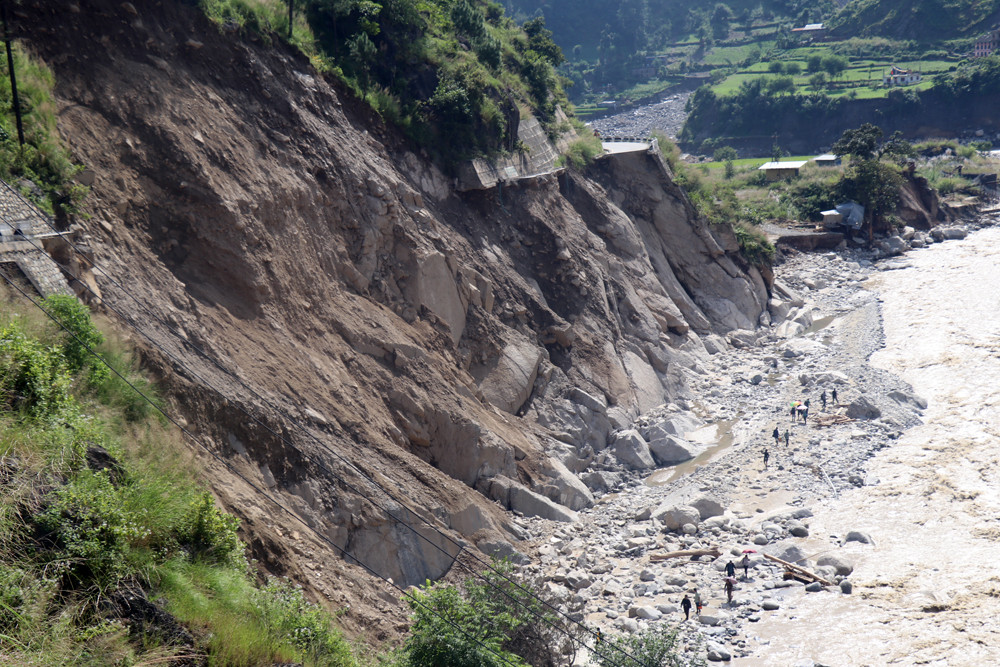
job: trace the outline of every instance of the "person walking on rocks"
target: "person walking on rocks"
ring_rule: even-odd
[[[692,604],[690,599],[686,594],[681,601],[681,608],[685,615],[685,620],[689,620],[690,611],[692,606]]]
[[[736,567],[732,560],[730,560],[725,567],[726,576],[735,578]]]
[[[703,605],[702,600],[697,588],[694,588],[694,602],[697,614],[702,614]]]
[[[835,388],[831,390],[831,398],[832,402],[836,407],[838,400],[838,398],[837,391]]]
[[[750,559],[748,554],[744,554],[744,555],[740,563],[744,570],[744,579],[748,579],[748,570],[750,563]]]
[[[769,451],[765,448],[763,451],[763,455],[764,467],[767,468],[769,459]]]
[[[820,399],[821,397],[822,411],[826,411],[827,395],[825,388],[822,393]]]
[[[734,586],[733,581],[735,580],[731,577],[727,577],[725,580],[725,590],[727,597],[728,604],[732,604],[733,600],[733,596]]]
[[[784,433],[784,437],[786,448],[789,446],[790,437],[790,433],[788,429],[786,429]]]
[[[778,428],[779,427],[775,426],[772,436],[774,438],[776,447],[779,443],[780,437],[780,433]]]

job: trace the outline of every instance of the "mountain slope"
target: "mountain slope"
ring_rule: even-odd
[[[963,37],[975,37],[993,27],[1000,19],[1000,3],[995,0],[920,0],[914,1],[892,0],[851,0],[829,23],[832,34],[844,38],[855,36],[870,37],[879,36],[902,40],[914,40],[920,42],[936,42]]]
[[[657,405],[686,395],[684,378],[706,353],[705,340],[725,346],[718,334],[766,321],[767,286],[757,270],[744,265],[732,236],[705,228],[659,158],[645,154],[599,162],[589,174],[543,175],[497,190],[458,194],[449,179],[336,85],[321,78],[296,52],[219,33],[197,10],[181,2],[137,4],[92,0],[61,11],[43,0],[27,0],[18,17],[32,27],[25,42],[55,70],[61,133],[94,177],[88,220],[78,220],[77,237],[104,271],[93,272],[106,304],[126,313],[144,331],[148,363],[159,371],[172,406],[200,440],[255,486],[208,458],[205,473],[220,499],[244,520],[245,535],[262,569],[294,577],[337,606],[350,606],[354,629],[378,636],[394,633],[399,593],[341,558],[341,551],[402,586],[441,576],[472,548],[508,554],[525,533],[507,509],[565,521],[594,498],[575,475],[596,461],[608,462],[610,434]],[[290,519],[262,493],[263,489],[302,520]]]

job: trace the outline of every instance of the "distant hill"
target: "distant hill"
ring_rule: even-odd
[[[538,16],[544,16],[548,28],[552,30],[556,42],[570,58],[574,46],[580,45],[583,55],[595,55],[601,43],[619,50],[657,50],[676,40],[687,39],[698,34],[720,36],[730,27],[736,28],[752,22],[779,21],[791,24],[822,20],[837,10],[833,0],[732,0],[726,3],[706,3],[700,0],[620,0],[614,3],[603,0],[501,0],[508,13],[519,21]]]
[[[852,0],[834,17],[828,22],[833,36],[844,38],[853,36],[868,37],[880,36],[889,38],[922,42],[935,42],[965,37],[973,38],[988,30],[1000,21],[1000,0]]]

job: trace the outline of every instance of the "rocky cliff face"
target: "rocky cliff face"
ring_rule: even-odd
[[[686,394],[686,378],[706,355],[727,344],[719,334],[767,321],[767,288],[759,273],[741,262],[733,238],[701,224],[657,153],[602,158],[585,173],[562,172],[491,190],[457,193],[450,179],[292,52],[220,33],[195,10],[181,2],[143,3],[91,0],[64,5],[27,0],[18,11],[28,30],[27,45],[56,72],[61,132],[95,178],[88,213],[75,230],[104,272],[93,272],[107,305],[125,314],[143,332],[134,336],[161,375],[172,412],[182,417],[198,440],[226,462],[204,457],[210,481],[222,501],[245,520],[246,535],[263,568],[291,575],[338,604],[352,604],[358,621],[397,599],[391,588],[380,588],[340,552],[404,586],[444,575],[464,546],[508,554],[523,534],[508,510],[565,521],[591,503],[602,482],[585,471],[622,463],[608,447],[614,433],[654,407]],[[268,500],[263,490],[298,516],[296,520]]]

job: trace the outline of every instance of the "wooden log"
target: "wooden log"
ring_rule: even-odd
[[[714,547],[713,548],[677,551],[660,554],[650,554],[650,562],[657,562],[675,558],[705,556],[707,555],[717,558],[722,554],[718,548]]]
[[[825,586],[835,586],[836,584],[825,579],[813,573],[806,569],[768,554],[761,554],[764,558],[781,565],[794,574],[799,575],[820,583]]]

